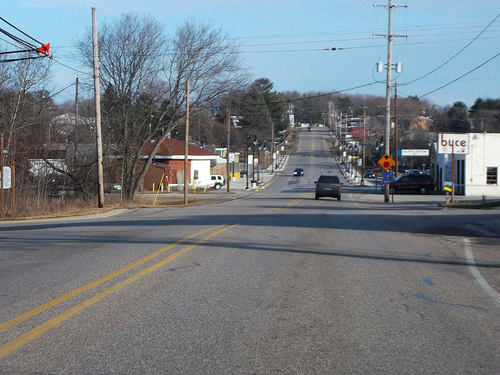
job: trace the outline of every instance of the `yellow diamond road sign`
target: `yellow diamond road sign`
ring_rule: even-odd
[[[379,165],[386,171],[387,171],[394,165],[395,161],[387,154],[385,154],[378,162]]]

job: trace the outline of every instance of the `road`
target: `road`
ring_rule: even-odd
[[[283,171],[279,172],[267,186],[240,199],[205,206],[132,210],[110,217],[0,223],[0,374],[409,374],[500,374],[500,252],[499,210],[447,210],[437,207],[434,196],[397,195],[394,203],[384,203],[382,195],[367,187],[351,187],[345,182],[341,201],[329,198],[314,199],[314,182],[321,173],[340,174],[330,151],[326,129],[300,133],[300,144]],[[304,177],[291,176],[295,167],[305,168]]]

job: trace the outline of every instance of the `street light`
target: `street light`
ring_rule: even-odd
[[[254,180],[254,171],[253,164],[254,154],[254,150],[257,140],[257,136],[255,135],[252,136],[248,135],[246,137],[246,164],[247,168],[246,175],[246,188],[248,191],[249,187],[249,165],[248,161],[249,157],[249,152],[251,146],[252,149],[252,180]],[[253,136],[254,137],[254,141],[250,144],[250,140]]]
[[[255,148],[259,143],[255,134],[254,136],[254,140],[252,144],[252,181],[253,183],[256,181],[255,178]]]

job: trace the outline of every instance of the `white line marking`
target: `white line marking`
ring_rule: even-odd
[[[353,198],[351,193],[349,193],[349,199],[354,203],[356,207],[361,208],[362,208],[362,206],[356,202]]]
[[[469,238],[464,238],[463,240],[464,244],[465,254],[468,264],[468,268],[472,275],[475,280],[484,292],[492,298],[499,307],[500,305],[500,294],[492,288],[480,273],[475,264],[474,258]]]

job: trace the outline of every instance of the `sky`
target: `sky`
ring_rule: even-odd
[[[3,2],[0,16],[41,43],[50,43],[50,52],[54,60],[51,92],[55,93],[70,85],[90,72],[75,61],[75,43],[87,33],[91,26],[91,7],[96,8],[98,26],[104,22],[113,22],[123,13],[132,12],[142,16],[149,16],[163,24],[167,35],[172,35],[177,27],[186,21],[192,19],[220,26],[240,44],[244,63],[254,79],[269,78],[278,92],[295,91],[302,93],[336,92],[385,96],[386,71],[376,72],[377,61],[387,62],[388,0],[274,0],[270,1],[252,0],[174,0],[13,0]],[[472,107],[477,98],[500,99],[500,2],[496,0],[442,0],[438,1],[418,0],[394,0],[393,27],[394,40],[392,51],[393,63],[401,62],[402,72],[392,71],[392,83],[398,82],[398,96],[417,96],[439,106],[453,105],[458,100]],[[73,86],[55,96],[56,103],[75,99]],[[6,23],[0,22],[0,28],[12,31]]]

